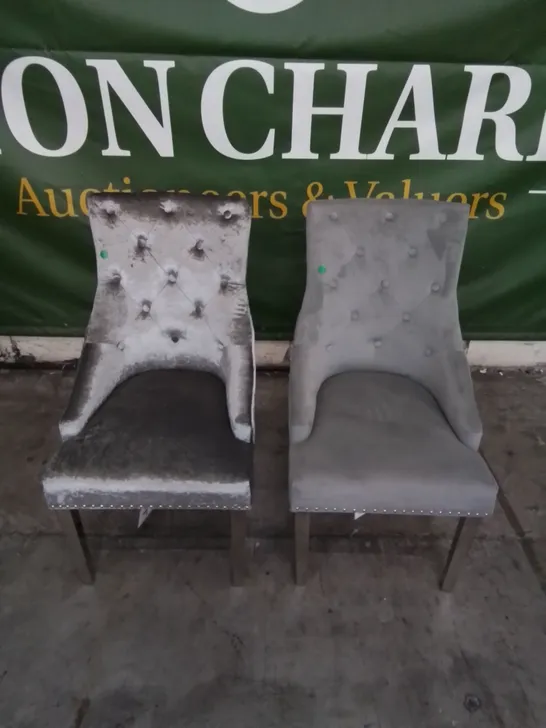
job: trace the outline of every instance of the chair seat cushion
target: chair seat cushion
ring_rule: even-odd
[[[64,442],[48,467],[44,479],[45,498],[51,507],[102,508],[246,508],[250,507],[250,484],[252,445],[238,440],[233,436],[228,417],[224,383],[210,373],[178,370],[149,372],[135,376],[118,387],[91,419],[80,435]]]
[[[290,510],[387,513],[468,516],[485,516],[493,511],[498,485],[481,455],[464,444],[457,438],[433,397],[422,386],[403,376],[371,372],[347,372],[326,380],[319,391],[314,426],[309,439],[290,447]]]

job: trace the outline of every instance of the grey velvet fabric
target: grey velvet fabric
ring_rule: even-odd
[[[290,507],[294,510],[484,516],[492,511],[498,486],[478,451],[482,430],[459,326],[456,290],[469,213],[466,205],[410,200],[337,200],[311,202],[307,217],[307,283],[291,353],[290,396]]]
[[[240,200],[151,193],[136,195],[121,193],[90,196],[89,213],[97,263],[97,290],[72,397],[60,426],[63,443],[46,470],[43,481],[46,500],[53,508],[249,508],[255,375],[253,330],[246,288],[246,266],[251,217],[247,203]]]
[[[333,375],[352,370],[384,371],[404,375],[421,384],[433,395],[457,436],[464,443],[475,450],[479,447],[482,431],[459,325],[456,289],[468,221],[468,205],[414,200],[335,200],[310,202],[307,215],[307,277],[305,295],[297,323],[291,355],[290,399],[290,439],[293,444],[309,438],[313,427],[317,394],[323,382]]]
[[[254,367],[253,332],[246,288],[246,269],[251,217],[247,203],[241,200],[154,193],[132,194],[118,193],[89,196],[89,214],[97,262],[97,289],[73,395],[60,427],[63,440],[80,433],[91,416],[118,384],[134,374],[152,369],[192,369],[213,372],[225,382],[229,419],[235,438],[251,442],[253,430]]]
[[[229,423],[224,384],[216,375],[201,371],[181,370],[157,371],[140,373],[117,387],[92,417],[80,434],[65,441],[49,465],[44,477],[44,490],[48,506],[56,508],[149,508],[236,509],[250,507],[250,475],[252,464],[252,444],[235,438]]]
[[[414,514],[419,515],[484,516],[493,512],[497,491],[496,482],[481,455],[458,439],[431,394],[422,386],[404,376],[370,372],[349,372],[332,376],[319,389],[314,430],[305,441],[290,446],[290,502],[292,510]]]

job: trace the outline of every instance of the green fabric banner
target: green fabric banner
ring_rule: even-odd
[[[406,197],[469,202],[471,219],[459,291],[462,327],[467,338],[546,339],[546,237],[543,220],[546,198],[546,44],[543,35],[546,5],[518,0],[467,0],[439,4],[430,0],[223,0],[130,0],[66,0],[5,2],[0,9],[0,252],[0,335],[82,335],[87,322],[95,286],[94,253],[87,221],[86,195],[92,190],[161,190],[246,197],[253,210],[248,287],[258,337],[290,338],[303,292],[305,269],[305,212],[309,200],[333,197]]]

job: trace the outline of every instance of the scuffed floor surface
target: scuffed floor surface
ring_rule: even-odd
[[[475,375],[477,393],[487,432],[486,449],[505,485],[506,501],[483,528],[453,595],[438,592],[437,582],[454,524],[450,520],[421,518],[324,518],[315,522],[310,575],[306,588],[292,584],[290,522],[286,512],[286,378],[261,375],[258,392],[258,431],[254,507],[249,540],[250,570],[245,588],[229,587],[225,519],[188,514],[153,514],[142,531],[136,532],[136,514],[89,514],[86,520],[98,569],[95,587],[81,586],[74,577],[65,544],[41,498],[38,475],[55,442],[55,426],[71,386],[72,374],[11,371],[0,375],[0,720],[1,728],[461,728],[544,728],[546,724],[546,467],[546,387],[540,374]]]

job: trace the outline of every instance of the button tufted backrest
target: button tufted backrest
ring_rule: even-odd
[[[238,438],[247,440],[251,437],[254,387],[253,332],[246,288],[246,269],[251,217],[247,203],[243,200],[161,193],[101,194],[89,196],[89,216],[97,259],[97,290],[85,340],[81,374],[86,386],[80,382],[61,428],[67,437],[79,431],[90,415],[120,381],[135,373],[154,368],[186,368],[215,372],[225,381],[232,429]]]
[[[304,440],[312,430],[317,392],[323,381],[334,374],[355,370],[383,371],[405,375],[425,386],[435,397],[458,437],[471,447],[477,449],[481,438],[481,427],[459,324],[456,291],[468,221],[468,205],[414,200],[335,200],[312,202],[307,209],[307,279],[304,299],[297,323],[291,358],[290,421],[292,442]]]

